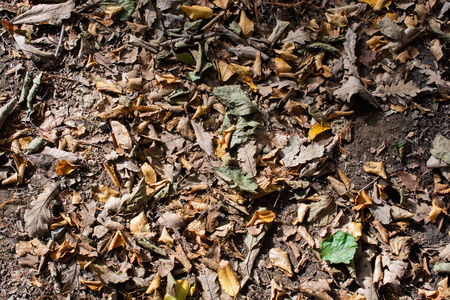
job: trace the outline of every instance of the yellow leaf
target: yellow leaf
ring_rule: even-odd
[[[200,105],[199,107],[198,105],[196,112],[195,111],[193,118],[192,116],[192,120],[194,120],[200,116],[209,112],[210,110],[210,106],[206,105]]]
[[[107,6],[104,11],[104,14],[110,18],[110,19],[115,15],[122,11],[123,10],[123,6],[121,5],[119,6]]]
[[[377,11],[387,7],[391,4],[391,0],[361,0],[359,1],[369,4],[374,10],[378,10]]]
[[[364,171],[368,173],[377,175],[381,177],[386,180],[387,179],[387,175],[384,168],[383,162],[378,162],[368,161],[370,162],[366,162],[363,166]]]
[[[108,163],[104,162],[103,164],[105,168],[105,169],[116,187],[117,188],[119,189],[121,187],[120,183],[113,166],[109,165]]]
[[[327,21],[331,24],[335,26],[342,27],[346,27],[348,24],[347,16],[346,14],[346,10],[344,9],[339,12],[335,14],[331,14],[325,13],[327,18]]]
[[[133,235],[137,235],[145,233],[149,231],[150,230],[150,226],[149,225],[148,220],[144,212],[141,212],[139,215],[130,220],[130,230]]]
[[[146,162],[142,165],[141,170],[144,176],[146,184],[148,184],[149,185],[157,182],[157,176],[153,168]]]
[[[174,240],[173,239],[169,234],[166,228],[164,226],[160,237],[158,240],[159,243],[163,243],[170,248],[172,248]]]
[[[58,176],[60,176],[67,175],[71,173],[76,169],[77,169],[78,165],[75,165],[68,162],[64,160],[59,160],[56,166],[56,172]]]
[[[347,229],[350,234],[354,236],[357,242],[362,235],[362,231],[363,227],[361,223],[357,222],[352,222],[348,225]]]
[[[252,218],[247,225],[248,226],[257,225],[255,224],[272,223],[276,216],[275,213],[269,210],[265,210],[267,211],[255,211],[255,212]]]
[[[217,268],[217,273],[220,284],[225,292],[232,297],[236,296],[239,292],[241,287],[240,286],[236,272],[233,270],[231,265],[229,261],[222,260],[219,265],[218,270]]]
[[[359,210],[363,209],[366,205],[372,204],[372,200],[367,194],[365,190],[364,190],[358,194],[354,199],[354,205],[355,205],[353,209],[355,210]]]
[[[235,73],[235,69],[229,64],[222,60],[216,59],[215,61],[218,72],[219,81],[220,81],[223,83],[229,80]]]
[[[283,59],[280,57],[276,57],[274,60],[274,61],[276,72],[277,75],[281,73],[287,73],[292,71],[292,67]]]
[[[294,275],[292,269],[287,253],[282,250],[283,249],[276,248],[272,248],[269,252],[269,258],[271,262],[274,266],[278,267],[284,271],[285,271],[286,276],[290,277]]]
[[[108,244],[109,244],[107,249],[110,251],[114,249],[125,245],[125,238],[122,233],[121,230],[117,230],[114,235],[110,240]]]
[[[95,85],[98,91],[102,92],[106,92],[116,94],[122,94],[122,93],[118,87],[114,84],[107,83],[100,81],[95,84]]]
[[[160,287],[161,281],[161,277],[158,273],[153,279],[150,284],[148,288],[145,293],[147,294],[151,294]]]
[[[438,216],[442,213],[447,213],[444,210],[437,205],[436,204],[434,200],[432,203],[432,208],[429,214],[429,218],[431,222],[435,222],[436,221]]]
[[[195,20],[200,19],[202,18],[207,19],[211,17],[213,13],[212,9],[208,7],[196,5],[190,6],[182,5],[181,8],[188,16],[190,19]]]
[[[160,74],[155,74],[155,78],[157,82],[164,86],[164,85],[181,82],[178,78],[171,74],[167,73],[168,74],[164,74],[158,75]]]
[[[236,64],[232,64],[233,67],[237,75],[242,78],[244,83],[248,84],[252,89],[255,92],[257,92],[257,88],[255,84],[253,83],[252,78],[252,69],[248,66],[243,66]]]
[[[323,132],[324,132],[331,129],[330,125],[328,122],[324,122],[323,126],[319,123],[314,124],[310,129],[308,133],[308,137],[310,140],[314,140],[317,136]]]
[[[90,281],[84,280],[80,278],[79,281],[83,284],[85,285],[92,290],[96,292],[100,291],[102,289],[103,285],[103,283],[99,281]]]
[[[241,10],[240,19],[239,24],[242,30],[242,32],[245,37],[250,37],[254,30],[254,24],[246,15],[244,11],[245,10]]]
[[[375,51],[388,43],[387,39],[383,36],[373,36],[372,38],[367,41],[366,40],[366,45],[369,46],[372,51]]]
[[[186,279],[182,279],[184,280],[177,280],[176,284],[175,285],[175,289],[176,299],[179,300],[185,300],[188,294],[190,289],[190,285]]]
[[[110,197],[116,197],[120,196],[120,193],[117,191],[104,185],[99,186],[101,187],[94,187],[92,188],[93,192],[93,198],[98,201],[107,203],[106,202],[109,200]]]

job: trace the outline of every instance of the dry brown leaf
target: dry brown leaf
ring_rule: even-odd
[[[121,230],[117,230],[113,236],[109,241],[107,247],[107,251],[110,251],[116,248],[124,246],[126,241]]]
[[[146,162],[141,166],[141,170],[144,176],[146,184],[148,184],[149,185],[157,182],[157,176],[154,170],[151,166],[151,165]]]
[[[85,285],[93,291],[98,292],[103,288],[104,284],[100,281],[92,281],[84,280],[80,278],[79,281],[83,284]]]
[[[116,187],[117,188],[119,189],[121,186],[121,185],[115,171],[114,167],[105,162],[104,161],[103,166],[104,166],[107,173]]]
[[[354,236],[355,240],[358,241],[362,235],[362,232],[363,226],[361,223],[357,222],[350,222],[347,226],[348,233],[349,233]]]
[[[117,153],[122,153],[125,151],[123,150],[128,150],[132,148],[132,142],[131,137],[127,129],[124,125],[117,121],[113,120],[110,121],[110,122],[113,141],[114,148]]]
[[[147,217],[143,211],[139,215],[130,220],[130,230],[133,235],[140,235],[148,233],[150,230],[150,226]]]
[[[236,273],[233,269],[229,261],[222,260],[219,265],[218,270],[217,268],[217,273],[220,284],[225,292],[232,297],[235,297],[239,292],[241,287]]]
[[[271,262],[274,266],[278,267],[283,270],[286,275],[286,276],[291,277],[293,276],[293,272],[292,269],[287,253],[282,250],[283,249],[276,248],[272,248],[269,252],[269,258]]]
[[[274,220],[276,216],[275,213],[269,210],[264,210],[266,211],[255,211],[255,212],[252,218],[247,224],[247,226],[250,226],[259,224],[270,223]]]
[[[315,247],[315,242],[314,240],[307,230],[304,226],[299,226],[297,230],[297,231],[303,239],[307,242],[310,247],[314,249]]]
[[[431,222],[436,222],[438,216],[442,213],[447,214],[443,209],[436,204],[436,201],[433,201],[432,204],[432,208],[429,214],[429,218]]]
[[[60,25],[63,19],[67,19],[70,18],[71,14],[75,7],[75,4],[73,0],[69,0],[64,3],[54,4],[41,4],[33,6],[32,7],[16,17],[12,21],[13,24],[34,24],[38,25],[41,24]]]
[[[364,2],[368,4],[376,11],[378,11],[389,6],[391,4],[391,0],[361,0],[359,1]]]
[[[182,5],[181,8],[188,16],[190,19],[195,20],[203,18],[203,19],[207,19],[211,17],[213,13],[212,9],[208,7],[204,6],[195,5],[191,6]]]
[[[71,164],[71,163],[64,160],[59,160],[56,166],[56,172],[58,176],[62,176],[70,174],[78,168],[78,165]]]
[[[122,94],[121,90],[114,84],[102,82],[103,81],[100,81],[95,84],[95,85],[98,91],[103,92],[111,93],[116,94]]]
[[[246,37],[247,37],[251,36],[254,30],[254,24],[246,15],[244,11],[245,10],[241,10],[239,24],[242,30],[243,35]]]
[[[169,234],[166,228],[164,226],[161,235],[158,240],[159,243],[163,243],[170,248],[174,247],[173,246],[174,241],[172,237]]]
[[[232,65],[229,64],[222,60],[217,59],[215,60],[217,71],[218,69],[218,78],[222,83],[226,82],[235,74],[235,70]]]
[[[353,199],[354,203],[354,205],[353,209],[356,210],[361,210],[363,209],[368,205],[372,204],[372,200],[367,194],[365,190],[363,190]]]
[[[145,293],[146,294],[151,294],[159,288],[161,284],[161,276],[158,274],[156,274],[156,275],[152,280],[150,284]]]
[[[437,61],[439,61],[444,55],[442,50],[442,46],[439,40],[440,39],[435,39],[430,42],[430,51]]]
[[[339,12],[334,14],[331,14],[325,13],[328,22],[332,25],[340,27],[346,27],[348,24],[347,16],[346,11],[347,10],[343,9]]]
[[[383,162],[379,162],[367,161],[363,166],[363,168],[365,172],[377,175],[386,180],[387,180],[387,175],[384,168]]]
[[[93,198],[98,201],[106,203],[109,199],[111,197],[119,197],[120,195],[120,193],[115,190],[104,185],[100,185],[102,186],[92,188],[93,192]]]

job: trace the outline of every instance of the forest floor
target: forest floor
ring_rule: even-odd
[[[0,0],[0,211],[0,299],[340,299],[449,299],[448,278],[450,271],[450,225],[448,216],[450,188],[450,78],[448,61],[450,37],[449,1],[357,0],[268,1],[230,0],[89,0],[34,1]]]

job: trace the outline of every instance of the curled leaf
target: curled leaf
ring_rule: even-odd
[[[290,277],[294,275],[292,269],[287,253],[281,249],[277,248],[272,248],[269,252],[269,258],[271,262],[274,266],[278,267],[284,271],[286,275],[286,276]]]
[[[368,173],[374,174],[379,176],[386,180],[387,178],[387,176],[384,167],[383,162],[378,162],[368,161],[370,162],[366,162],[363,166],[364,171]]]

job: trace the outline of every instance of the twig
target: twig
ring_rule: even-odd
[[[217,36],[221,35],[217,33],[209,33],[205,34],[200,34],[192,36],[186,37],[182,37],[166,41],[160,44],[160,46],[165,46],[172,45],[178,42],[191,43],[191,42],[200,40],[216,36]]]
[[[41,256],[40,263],[37,271],[37,275],[41,274],[41,272],[48,256],[50,252],[50,249],[53,247],[54,242],[54,238],[53,238],[47,243],[47,247],[49,250],[47,253]]]
[[[65,27],[64,23],[61,28],[61,32],[58,46],[57,47],[55,54],[55,58],[57,58],[59,54],[60,49],[63,39],[63,38]]]
[[[222,11],[211,20],[205,25],[201,28],[201,31],[203,31],[209,28],[219,20],[219,18],[220,18],[227,12],[224,10]]]
[[[381,178],[379,176],[377,177],[365,186],[358,191],[361,192],[370,186],[377,181],[379,180],[377,179]]]

